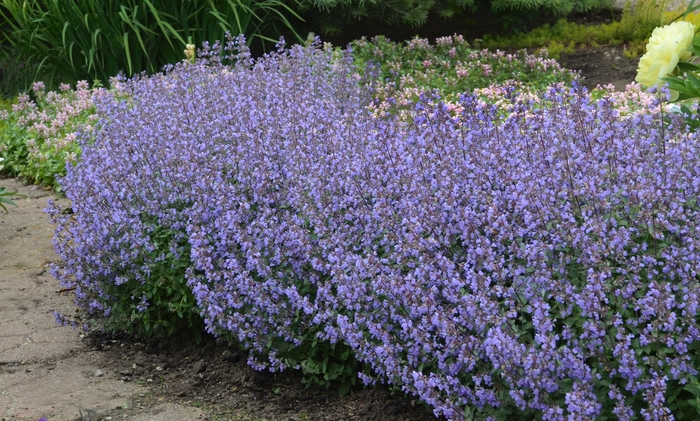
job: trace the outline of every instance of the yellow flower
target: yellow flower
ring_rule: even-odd
[[[672,48],[679,56],[680,60],[687,60],[692,55],[690,47],[695,34],[695,27],[692,23],[685,21],[679,21],[665,26],[656,28],[653,32],[645,49],[649,51],[663,45],[666,48]]]
[[[688,60],[692,54],[690,47],[695,34],[695,27],[691,22],[681,21],[655,29],[647,45],[647,51],[640,60],[635,81],[646,87],[656,86],[660,87],[665,84],[661,79],[671,74],[676,68],[680,60]],[[672,101],[678,97],[678,92],[672,91]]]
[[[670,48],[656,48],[647,52],[640,60],[635,80],[645,87],[657,86],[661,87],[665,83],[660,79],[671,74],[676,67],[679,61],[679,55]]]

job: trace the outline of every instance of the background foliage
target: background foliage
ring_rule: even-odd
[[[447,19],[457,19],[473,26],[486,15],[493,15],[493,21],[507,29],[521,29],[524,20],[540,20],[554,16],[565,16],[573,12],[588,12],[593,10],[609,8],[612,3],[608,0],[559,0],[553,1],[539,0],[362,0],[305,0],[299,3],[299,10],[312,25],[312,29],[324,35],[335,35],[344,31],[353,32],[353,26],[363,21],[381,25],[406,26],[418,28],[430,22],[437,24]]]
[[[87,135],[91,132],[95,117],[92,96],[87,83],[83,81],[77,85],[75,90],[68,85],[62,83],[60,91],[45,91],[45,85],[40,82],[35,83],[31,95],[21,94],[13,105],[8,101],[3,102],[5,109],[0,109],[0,156],[4,159],[0,174],[24,178],[35,184],[45,185],[60,191],[60,187],[55,177],[65,174],[66,166],[77,161],[81,151],[76,139],[79,132]]]
[[[276,42],[282,30],[295,34],[292,24],[300,22],[299,16],[282,0],[66,0],[2,0],[0,11],[5,26],[2,59],[13,74],[19,69],[28,77],[27,66],[33,71],[33,80],[42,80],[54,88],[60,82],[73,84],[80,80],[99,80],[106,85],[111,77],[122,71],[130,76],[141,72],[156,73],[166,64],[175,63],[184,57],[183,51],[187,43],[199,45],[206,42],[222,41],[226,31],[236,34],[245,34],[252,43]],[[5,94],[14,92],[7,86]]]

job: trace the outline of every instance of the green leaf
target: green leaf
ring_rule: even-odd
[[[696,96],[700,96],[700,80],[692,73],[686,73],[687,80],[685,85],[689,89],[691,93],[695,94]]]
[[[668,76],[660,79],[665,82],[669,85],[670,89],[675,90],[681,92],[686,92],[687,88],[686,84],[684,80],[674,76]]]
[[[700,386],[697,381],[696,379],[695,381],[688,382],[683,389],[691,393],[696,397],[700,397]]]
[[[677,20],[681,20],[685,19],[688,15],[700,9],[700,5],[698,6],[694,5],[697,0],[691,0],[691,1],[684,12],[682,14],[671,20],[671,22],[673,22]],[[695,43],[695,39],[693,42]]]
[[[681,61],[677,64],[677,65],[680,70],[684,72],[692,72],[696,73],[696,72],[700,71],[700,66],[693,64],[689,62]]]
[[[344,382],[339,386],[338,393],[340,397],[342,397],[348,394],[350,390],[352,385],[348,382]]]

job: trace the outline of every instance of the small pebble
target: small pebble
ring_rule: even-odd
[[[98,371],[97,369],[94,375],[96,377],[102,377],[104,375],[103,371],[98,369]]]

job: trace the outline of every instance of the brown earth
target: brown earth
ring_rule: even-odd
[[[185,340],[157,341],[128,336],[84,335],[80,332],[59,326],[54,321],[53,311],[69,314],[73,311],[71,291],[61,292],[61,288],[48,272],[48,265],[58,259],[51,245],[52,230],[43,209],[49,199],[66,203],[45,189],[26,185],[15,179],[3,179],[0,184],[27,197],[14,199],[18,207],[10,207],[8,213],[0,211],[0,421],[36,421],[42,417],[55,421],[92,420],[164,421],[169,420],[435,420],[431,412],[415,400],[383,387],[368,389],[356,388],[341,399],[336,391],[302,387],[298,372],[276,374],[256,372],[248,367],[243,353],[207,338],[201,346]],[[563,55],[560,61],[569,68],[581,71],[587,87],[611,83],[620,89],[634,80],[637,62],[624,58],[621,47],[600,47]]]
[[[584,85],[591,89],[599,85],[613,84],[618,91],[624,91],[626,86],[634,81],[636,74],[638,64],[638,60],[627,59],[624,55],[624,47],[620,46],[602,46],[595,48],[589,48],[579,49],[570,54],[562,54],[559,61],[563,66],[570,69],[579,71],[583,77]]]

